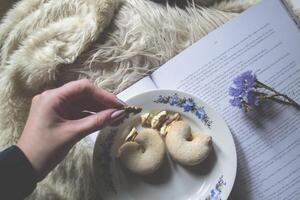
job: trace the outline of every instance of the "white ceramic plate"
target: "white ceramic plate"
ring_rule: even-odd
[[[96,141],[94,152],[94,171],[97,183],[98,190],[104,200],[174,200],[227,199],[232,189],[236,174],[237,164],[236,150],[232,136],[228,127],[222,117],[202,101],[191,95],[179,91],[165,90],[154,90],[137,95],[126,102],[130,105],[142,106],[143,110],[141,114],[145,112],[164,110],[179,112],[185,120],[189,122],[193,131],[202,131],[212,136],[213,140],[213,150],[205,161],[198,166],[190,167],[183,167],[175,162],[167,155],[164,163],[160,169],[153,175],[145,177],[138,176],[133,174],[124,168],[119,162],[115,156],[118,148],[121,144],[128,131],[124,130],[131,128],[132,124],[139,120],[140,114],[125,120],[122,124],[117,127],[109,127],[102,130],[99,134]]]

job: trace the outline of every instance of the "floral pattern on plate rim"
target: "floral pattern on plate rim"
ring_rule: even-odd
[[[190,112],[192,113],[199,119],[209,128],[211,128],[213,122],[209,117],[206,112],[204,108],[204,106],[198,106],[195,102],[193,98],[180,97],[176,92],[175,94],[167,96],[160,95],[154,102],[157,103],[168,104],[172,106],[176,106],[182,108],[184,112]]]
[[[207,200],[222,200],[221,196],[223,188],[226,186],[226,182],[224,180],[224,176],[222,175],[220,176],[218,181],[213,189],[211,189],[209,195],[204,199]]]
[[[117,193],[117,191],[114,185],[112,178],[111,165],[110,167],[113,158],[111,156],[111,150],[114,140],[115,136],[117,135],[118,129],[116,128],[112,128],[110,132],[106,136],[101,143],[101,148],[100,153],[97,158],[98,159],[101,166],[101,171],[102,173],[100,174],[103,182],[107,188],[108,187],[112,192]]]

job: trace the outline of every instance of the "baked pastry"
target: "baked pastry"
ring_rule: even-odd
[[[207,158],[212,148],[212,137],[202,133],[198,133],[192,134],[190,125],[186,122],[182,121],[174,121],[171,125],[166,136],[166,146],[169,153],[173,159],[183,165],[189,166],[193,166],[198,164]]]
[[[128,141],[121,145],[118,152],[118,157],[125,166],[131,171],[139,175],[145,175],[150,174],[156,171],[160,167],[163,162],[164,157],[166,152],[165,145],[162,139],[157,130],[152,129],[148,128],[144,128],[133,137],[131,136],[128,138],[134,138],[130,141]]]

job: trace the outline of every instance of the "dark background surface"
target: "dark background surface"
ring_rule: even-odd
[[[19,0],[0,0],[0,19],[2,19],[3,15],[6,13],[9,8],[11,8],[14,3],[18,1]]]

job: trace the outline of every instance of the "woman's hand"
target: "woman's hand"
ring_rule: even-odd
[[[66,155],[73,145],[88,134],[98,130],[125,117],[124,107],[124,103],[118,99],[112,94],[96,87],[87,80],[79,80],[67,84],[59,88],[46,91],[34,97],[32,103],[28,119],[20,139],[17,145],[25,154],[36,171],[39,180],[43,179]],[[84,112],[86,110],[97,113],[90,116]]]

